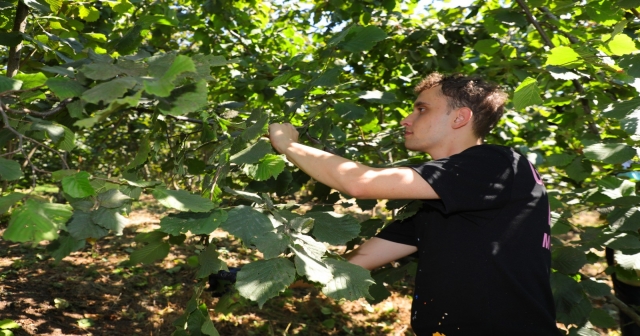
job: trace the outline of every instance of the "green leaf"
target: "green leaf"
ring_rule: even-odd
[[[140,146],[136,155],[126,168],[127,169],[133,169],[144,164],[147,161],[149,153],[151,152],[151,147],[149,139],[149,136],[146,136],[140,140],[139,146]]]
[[[617,119],[621,119],[636,112],[640,111],[640,97],[638,97],[633,99],[622,101],[617,102],[610,105],[603,111],[603,115],[609,118]]]
[[[331,271],[333,278],[322,288],[322,292],[329,297],[337,300],[343,298],[349,300],[356,300],[363,297],[372,298],[369,293],[368,288],[375,283],[370,275],[369,271],[357,265],[352,264],[346,261],[330,259],[325,259],[325,263]]]
[[[618,326],[618,324],[614,318],[605,310],[601,308],[594,308],[591,313],[589,317],[589,321],[595,326],[601,328],[614,328]]]
[[[103,83],[99,84],[84,92],[81,97],[85,101],[90,103],[97,104],[101,101],[108,103],[123,96],[126,92],[134,87],[137,83],[135,79],[127,77],[122,77]]]
[[[253,238],[253,243],[259,251],[263,253],[264,259],[269,259],[274,258],[285,252],[291,241],[288,237],[282,233],[276,232],[268,232],[257,237]]]
[[[247,166],[247,174],[253,179],[257,181],[264,181],[272,177],[275,178],[284,170],[285,165],[285,161],[283,157],[279,155],[268,154],[259,161],[257,165]]]
[[[55,240],[58,236],[58,230],[64,227],[64,225],[71,216],[72,212],[71,207],[67,205],[51,203],[42,203],[29,199],[23,206],[13,211],[9,224],[3,235],[4,239],[16,242],[32,242],[36,244],[44,240]]]
[[[79,18],[84,20],[87,22],[94,22],[98,20],[100,16],[100,12],[97,8],[89,7],[82,6],[78,8],[79,16]]]
[[[587,259],[584,253],[580,250],[576,248],[572,247],[561,247],[559,248],[555,248],[552,252],[552,267],[558,271],[564,274],[575,274],[587,263]]]
[[[16,203],[24,198],[27,195],[17,192],[12,192],[8,194],[0,197],[0,215],[6,213],[9,209],[11,207]]]
[[[82,171],[76,174],[62,178],[62,183],[63,191],[71,196],[75,198],[82,198],[90,196],[96,194],[96,193],[89,180],[90,174],[87,172]]]
[[[391,293],[386,288],[384,284],[391,285],[409,275],[415,275],[417,268],[417,262],[411,262],[397,268],[389,267],[388,268],[376,271],[371,275],[375,282],[369,289],[369,292],[373,298],[366,300],[371,304],[376,304],[389,297]]]
[[[74,149],[75,147],[75,133],[65,126],[60,126],[63,128],[64,132],[62,138],[58,141],[56,143],[57,147],[61,150],[66,151],[70,151]]]
[[[538,83],[534,78],[528,77],[516,88],[514,95],[513,103],[516,110],[520,111],[532,105],[542,105],[543,103],[538,91]]]
[[[574,154],[562,153],[558,153],[560,154],[553,154],[549,155],[546,159],[549,166],[562,167],[566,166],[572,162],[575,159],[576,155]]]
[[[94,223],[91,219],[91,214],[83,211],[75,211],[70,221],[67,225],[67,230],[72,237],[76,239],[98,238],[102,238],[108,234],[108,230],[101,226]]]
[[[390,92],[383,92],[376,90],[371,91],[366,91],[358,93],[358,98],[366,100],[372,103],[387,104],[393,103],[397,101],[395,95]]]
[[[62,126],[49,121],[35,119],[31,126],[31,130],[36,130],[45,131],[51,140],[57,142],[64,137],[65,130]]]
[[[290,79],[294,77],[299,76],[299,72],[295,71],[288,71],[278,76],[272,80],[269,84],[269,86],[273,87],[283,85],[287,83]]]
[[[261,260],[250,263],[246,265],[238,272],[237,276],[236,287],[242,296],[251,300],[258,302],[260,309],[263,305],[268,299],[276,296],[283,291],[293,282],[296,272],[293,263],[286,259],[280,258],[275,258],[268,260]]]
[[[144,242],[148,243],[157,242],[162,242],[164,238],[165,238],[169,235],[165,233],[158,230],[155,230],[155,231],[140,233],[134,238],[135,242]]]
[[[4,319],[0,321],[0,329],[14,329],[21,328],[19,327],[21,326],[12,320],[8,319]]]
[[[610,286],[605,283],[601,282],[594,281],[588,278],[584,278],[580,283],[580,285],[584,290],[587,294],[593,297],[602,297],[606,296],[610,294],[612,290]]]
[[[168,233],[175,236],[185,233],[189,231],[193,234],[211,234],[223,222],[227,219],[227,213],[222,210],[214,210],[214,211],[202,213],[190,213],[188,212],[176,214],[171,214],[162,218],[160,222],[160,231]]]
[[[3,45],[9,47],[14,47],[21,43],[23,39],[23,37],[20,33],[16,32],[0,32],[0,45]]]
[[[273,230],[274,228],[268,217],[251,207],[240,205],[228,212],[227,220],[220,225],[220,228],[241,239],[247,246],[257,238]]]
[[[206,335],[213,336],[220,336],[219,332],[218,332],[213,323],[210,319],[208,319],[202,324],[201,331],[202,333]]]
[[[207,212],[213,209],[214,205],[211,201],[200,196],[192,194],[185,190],[171,190],[163,188],[154,188],[152,194],[158,201],[158,202],[167,207],[176,209],[182,211],[203,212]]]
[[[86,241],[83,239],[76,239],[68,235],[64,235],[59,237],[57,241],[57,246],[54,250],[50,252],[51,256],[58,262],[73,252],[77,251],[85,247]]]
[[[385,32],[380,28],[376,26],[368,26],[359,30],[350,38],[342,45],[342,48],[347,51],[354,53],[371,50],[377,42],[384,40],[387,36]]]
[[[0,177],[4,180],[9,181],[18,180],[23,176],[21,168],[19,163],[15,161],[6,159],[0,157]]]
[[[571,278],[561,273],[555,272],[551,274],[551,286],[556,308],[556,320],[561,323],[583,325],[587,320],[591,312],[592,308],[591,302],[584,292],[579,284]]]
[[[628,75],[636,78],[640,78],[640,54],[633,55],[627,55],[620,58],[618,64]]]
[[[253,115],[256,113],[260,113],[260,115],[254,123],[252,123],[249,121],[246,122],[246,129],[242,132],[241,136],[245,141],[249,142],[262,135],[267,133],[268,127],[269,116],[265,113],[261,113],[261,110],[256,110],[252,115],[251,119],[253,119]]]
[[[200,266],[196,275],[196,278],[202,278],[207,277],[211,274],[216,273],[221,270],[226,269],[226,265],[223,261],[219,259],[219,255],[217,251],[216,252],[217,246],[214,244],[210,244],[206,249],[199,254],[198,259]]]
[[[633,39],[624,33],[620,33],[613,37],[606,45],[606,49],[609,53],[613,55],[620,56],[633,53],[638,50]]]
[[[314,80],[311,82],[311,86],[327,87],[331,87],[339,85],[339,77],[342,72],[342,69],[338,67],[334,67],[327,70]]]
[[[69,114],[72,118],[79,119],[84,117],[84,109],[83,104],[81,100],[77,100],[70,103],[66,106],[69,113]]]
[[[498,41],[494,39],[482,39],[484,40],[479,40],[474,46],[473,48],[477,51],[483,54],[489,55],[493,55],[499,51],[501,47],[499,41]]]
[[[358,105],[350,103],[337,103],[334,107],[336,113],[341,117],[345,119],[352,120],[357,120],[363,118],[366,114],[366,109]]]
[[[0,75],[0,92],[15,90],[20,90],[21,86],[22,86],[22,81],[21,81],[6,77],[7,76]]]
[[[576,64],[580,62],[580,55],[575,51],[571,48],[566,46],[559,46],[550,50],[550,52],[545,65],[564,66],[568,66]]]
[[[566,174],[567,173],[568,177],[577,182],[580,182],[591,175],[593,168],[589,160],[587,160],[581,157],[576,157],[565,169]]]
[[[92,64],[87,64],[78,70],[88,78],[101,81],[111,79],[119,75],[124,72],[121,68],[113,64],[109,63],[90,63]]]
[[[636,250],[640,249],[640,239],[635,235],[631,233],[622,233],[617,236],[606,243],[606,246],[612,249],[619,250]]]
[[[302,276],[306,276],[311,281],[326,284],[333,278],[332,272],[323,261],[310,255],[302,248],[294,246],[292,249],[295,254],[295,264],[297,273]]]
[[[208,94],[207,85],[205,80],[201,80],[197,82],[185,85],[172,91],[170,96],[165,99],[161,99],[158,108],[161,113],[169,115],[179,116],[200,110],[208,105]]]
[[[621,164],[633,158],[636,154],[635,149],[623,143],[597,143],[584,148],[584,155],[589,159],[601,161],[605,163],[616,164]]]
[[[239,164],[253,164],[257,162],[268,154],[273,153],[272,148],[270,142],[263,139],[260,140],[241,151],[231,156],[229,160],[234,163]]]
[[[125,35],[120,39],[117,42],[114,47],[119,54],[123,55],[127,55],[133,53],[140,45],[143,39],[141,35],[143,28],[140,24],[136,24],[129,29]]]
[[[168,243],[159,241],[154,241],[143,247],[142,248],[131,253],[130,260],[133,264],[137,264],[141,263],[146,264],[150,264],[154,262],[159,259],[164,259],[168,254],[170,249],[170,245]]]
[[[44,85],[47,80],[47,78],[43,73],[39,72],[30,74],[20,73],[13,77],[15,79],[23,82],[21,89],[23,90],[30,89],[40,86]]]
[[[112,230],[118,235],[122,235],[123,230],[128,223],[128,219],[120,214],[117,209],[113,209],[101,207],[91,212],[91,220],[95,223],[106,229]]]
[[[106,191],[101,193],[97,197],[98,201],[102,207],[109,208],[118,208],[122,206],[127,202],[131,200],[132,198],[124,194],[118,189],[110,189]]]
[[[357,237],[360,231],[360,225],[356,219],[349,215],[343,215],[332,212],[310,212],[305,214],[305,217],[314,218],[315,222],[312,234],[320,241],[328,243],[332,245],[342,245],[354,238]]]

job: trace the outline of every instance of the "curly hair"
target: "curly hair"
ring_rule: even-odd
[[[436,72],[430,74],[417,85],[414,90],[417,95],[423,91],[437,86],[441,86],[441,93],[447,98],[448,106],[450,110],[456,109],[462,107],[469,107],[473,112],[473,121],[472,128],[476,136],[483,138],[493,129],[504,112],[504,105],[507,99],[508,95],[500,89],[497,85],[489,83],[480,77],[457,74],[446,76]]]

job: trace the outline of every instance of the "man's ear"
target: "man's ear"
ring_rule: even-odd
[[[463,108],[459,108],[454,111],[455,117],[452,122],[452,126],[454,129],[458,129],[466,125],[470,122],[473,115],[473,113],[471,109],[467,107],[461,107]]]

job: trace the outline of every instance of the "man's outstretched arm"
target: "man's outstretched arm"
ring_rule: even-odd
[[[439,197],[433,189],[417,172],[409,168],[373,168],[312,147],[306,146],[298,143],[298,133],[291,124],[271,124],[269,128],[270,137],[273,147],[279,152],[286,155],[289,160],[314,179],[332,188],[361,199],[438,199]]]
[[[407,245],[393,242],[384,239],[373,237],[357,248],[346,255],[347,260],[351,263],[358,265],[368,270],[373,270],[391,262],[412,254],[418,250],[416,246]]]

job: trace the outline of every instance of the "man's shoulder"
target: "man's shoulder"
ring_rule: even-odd
[[[461,157],[470,157],[483,158],[482,162],[491,163],[491,160],[505,160],[510,163],[516,161],[520,159],[521,155],[518,151],[513,148],[506,146],[490,144],[483,144],[481,145],[473,146],[458,154]]]

